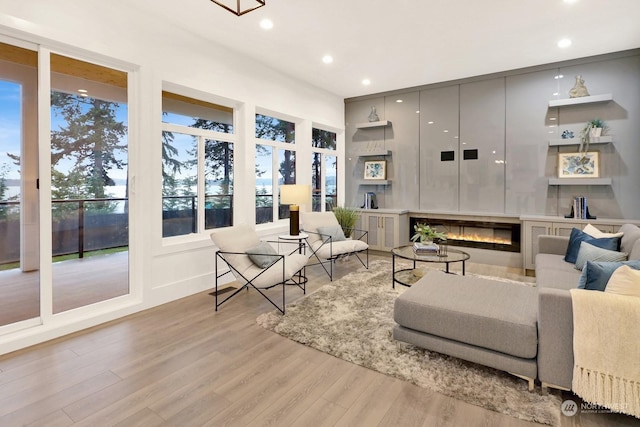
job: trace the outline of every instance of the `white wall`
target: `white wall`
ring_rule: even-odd
[[[238,132],[236,176],[253,167],[253,119],[256,109],[272,111],[296,118],[300,159],[311,158],[311,148],[302,143],[311,140],[311,127],[321,125],[338,131],[338,141],[344,151],[344,106],[343,99],[268,68],[188,32],[174,27],[170,22],[145,23],[126,12],[130,6],[127,1],[69,0],[45,1],[3,0],[0,15],[0,35],[36,43],[55,52],[133,71],[129,147],[130,175],[132,179],[130,238],[130,271],[132,296],[46,319],[44,324],[0,336],[0,354],[5,353],[213,287],[214,248],[207,235],[182,237],[168,240],[161,239],[161,92],[164,81],[191,93],[230,102],[237,108]],[[251,178],[240,178],[235,192],[239,205],[235,218],[237,222],[252,219],[252,198],[242,198],[242,194],[254,194]],[[283,222],[258,230],[265,235],[285,231],[288,223]],[[310,164],[298,172],[302,182],[311,177]]]

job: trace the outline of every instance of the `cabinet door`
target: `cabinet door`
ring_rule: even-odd
[[[365,216],[365,220],[367,225],[367,229],[369,233],[369,245],[370,249],[376,249],[380,246],[379,231],[379,215],[374,215],[369,214]]]
[[[531,270],[535,269],[535,258],[539,251],[538,240],[539,235],[552,234],[552,223],[548,222],[528,221],[524,221],[524,265],[526,270]]]
[[[599,230],[604,233],[615,233],[620,228],[619,224],[618,226],[609,224],[594,224],[595,227]]]
[[[425,90],[420,92],[420,165],[419,169],[420,210],[445,210],[458,211],[459,161],[460,161],[458,132],[459,126],[459,85]]]
[[[395,216],[385,216],[381,218],[382,227],[382,231],[381,229],[384,244],[383,245],[383,250],[388,251],[392,250],[396,245],[397,230],[396,229],[397,222]]]
[[[460,117],[459,210],[463,212],[504,212],[505,164],[505,90],[503,77],[464,84],[460,85]]]
[[[575,228],[582,230],[584,224],[576,223],[553,223],[553,232],[552,234],[560,236],[570,236],[572,229]]]

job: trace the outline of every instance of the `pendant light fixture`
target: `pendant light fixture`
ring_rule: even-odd
[[[232,13],[238,16],[241,16],[245,14],[263,6],[266,4],[266,0],[210,0],[214,3],[217,4]]]

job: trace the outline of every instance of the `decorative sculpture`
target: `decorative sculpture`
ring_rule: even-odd
[[[575,77],[576,81],[574,86],[571,90],[570,88],[569,94],[570,98],[575,98],[580,97],[589,96],[589,94],[581,75],[576,75]]]
[[[371,111],[368,117],[368,121],[370,122],[374,122],[379,121],[379,118],[376,111],[376,107],[372,105],[371,110]]]

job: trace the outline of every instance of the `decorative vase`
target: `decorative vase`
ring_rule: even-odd
[[[444,242],[440,242],[438,245],[438,251],[437,253],[439,257],[447,257],[448,255],[448,251],[447,246]]]
[[[379,121],[379,118],[376,111],[376,107],[372,105],[371,110],[371,111],[368,117],[368,121],[370,122],[374,122]]]

